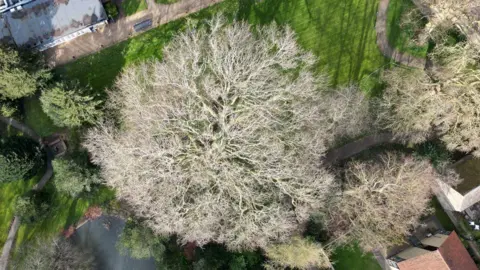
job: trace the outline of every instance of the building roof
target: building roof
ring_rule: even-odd
[[[418,256],[429,253],[431,252],[429,251],[421,248],[415,247],[410,247],[395,255],[395,256],[405,260],[407,260]]]
[[[78,31],[107,19],[105,11],[99,0],[36,0],[27,4],[23,5],[21,10],[17,10],[13,12],[7,12],[2,15],[5,19],[13,39],[18,46],[37,46],[49,43],[55,40]]]
[[[422,255],[397,263],[400,270],[451,270],[447,264],[438,250],[432,251]]]
[[[441,254],[443,258],[449,266],[451,270],[452,269],[473,270],[478,270],[473,260],[463,245],[455,231],[453,231],[445,241],[439,248],[438,250]]]
[[[459,269],[464,270],[478,270],[474,262],[463,245],[455,231],[453,231],[443,242],[438,249],[404,261],[396,263],[400,270],[455,270]]]
[[[449,236],[450,235],[440,234],[435,234],[435,235],[425,238],[421,240],[421,243],[426,246],[440,247]]]

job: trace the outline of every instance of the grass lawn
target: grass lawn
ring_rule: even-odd
[[[25,99],[23,103],[24,107],[24,116],[25,116],[24,120],[25,124],[31,128],[39,135],[43,137],[50,135],[61,130],[61,128],[54,125],[51,119],[43,112],[40,101],[37,97],[30,97]]]
[[[147,5],[145,0],[123,0],[121,4],[123,9],[124,10],[126,15],[129,16],[134,14],[140,11],[147,9]]]
[[[48,183],[46,188],[53,196],[51,205],[52,209],[51,213],[40,223],[26,224],[21,225],[17,234],[16,247],[20,247],[21,243],[33,237],[43,237],[61,232],[65,228],[79,220],[90,205],[97,205],[114,199],[114,192],[106,187],[100,187],[92,193],[86,194],[80,198],[76,199],[55,192],[52,184]],[[0,184],[0,213],[2,213],[0,220],[0,246],[3,246],[8,234],[10,223],[14,215],[14,206],[15,198],[27,192],[39,181],[41,174],[27,181],[18,181]]]
[[[200,21],[218,13],[222,13],[231,18],[235,16],[239,18],[246,19],[253,24],[261,24],[275,22],[282,25],[289,25],[297,32],[299,43],[319,57],[318,71],[326,70],[331,76],[333,85],[355,83],[370,74],[374,77],[379,75],[378,71],[384,66],[389,64],[389,60],[383,57],[377,47],[374,25],[376,16],[377,1],[365,0],[345,0],[340,3],[335,0],[324,0],[320,1],[306,0],[265,0],[259,4],[254,0],[226,0],[221,3],[205,9],[188,17],[190,21]],[[148,59],[162,57],[162,48],[176,33],[186,28],[187,19],[181,19],[158,27],[133,38],[105,49],[95,54],[80,59],[57,69],[57,73],[69,80],[78,80],[82,83],[91,85],[96,91],[103,92],[105,87],[111,87],[116,77],[125,66]]]
[[[369,0],[324,0],[320,1],[310,0],[265,0],[257,5],[255,0],[244,0],[239,11],[240,17],[247,18],[252,24],[259,24],[275,22],[282,25],[287,24],[293,28],[297,34],[299,43],[305,48],[318,56],[319,62],[318,71],[326,70],[330,74],[333,85],[359,82],[363,77],[375,72],[389,62],[380,52],[376,44],[375,22],[378,2]]]
[[[433,207],[435,211],[435,215],[445,230],[450,231],[456,230],[455,229],[455,227],[448,215],[446,214],[436,197],[434,197],[431,202],[431,206]]]
[[[49,183],[46,187],[47,190],[53,194],[52,202],[51,204],[52,210],[50,214],[39,223],[27,224],[22,224],[19,229],[16,241],[16,248],[20,247],[21,243],[30,240],[33,236],[38,237],[48,237],[48,236],[61,233],[65,229],[77,222],[83,215],[90,205],[100,205],[113,199],[114,197],[114,192],[106,187],[100,187],[91,193],[83,195],[79,198],[74,199],[69,196],[54,192],[53,184]]]
[[[389,27],[387,29],[387,34],[390,44],[402,52],[406,52],[414,56],[421,57],[426,57],[428,49],[428,44],[421,46],[416,44],[413,40],[418,31],[419,31],[426,25],[426,21],[419,18],[412,23],[405,23],[402,25],[402,20],[408,13],[416,8],[414,4],[409,0],[390,0],[388,11],[388,16],[387,18]]]
[[[363,253],[361,249],[357,245],[352,247],[340,247],[335,249],[331,257],[331,260],[335,269],[336,270],[351,270],[355,269],[370,270],[381,270],[380,266],[374,257],[372,253]]]
[[[0,242],[0,246],[3,246],[6,240],[8,233],[9,227],[14,215],[14,204],[16,196],[20,196],[30,190],[36,182],[38,182],[40,177],[38,175],[27,181],[22,180],[6,183],[0,184]]]

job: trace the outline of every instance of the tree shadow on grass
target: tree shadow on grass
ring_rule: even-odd
[[[135,13],[145,9],[147,8],[147,4],[146,4],[145,0],[122,0],[122,2],[121,6],[125,12],[127,16],[129,16],[135,14]]]
[[[276,17],[280,14],[280,9],[287,10],[292,7],[292,1],[280,0],[264,0],[263,2],[259,2],[255,0],[239,0],[239,7],[238,18],[242,20],[247,20],[254,24],[268,24],[276,20],[280,24],[284,23],[282,21],[278,21]]]
[[[375,23],[371,24],[371,18],[376,16],[376,9],[375,4],[371,1],[366,1],[365,4],[364,11],[362,19],[362,26],[361,33],[356,52],[356,58],[357,56],[356,62],[352,63],[354,64],[353,71],[351,68],[349,74],[350,80],[359,81],[362,64],[365,54],[365,52],[369,36],[371,36],[373,31],[375,33]]]
[[[274,21],[281,25],[289,24],[295,31],[299,42],[304,48],[313,52],[319,59],[317,67],[318,73],[327,70],[331,77],[331,85],[358,83],[362,77],[373,70],[381,68],[385,65],[385,59],[378,49],[376,42],[375,26],[377,5],[377,1],[357,0],[324,0],[320,1],[306,0],[282,0],[278,1],[266,0],[255,4],[248,0],[243,0],[242,12],[240,17],[247,18],[253,24],[264,24]]]
[[[70,205],[67,218],[64,225],[64,229],[67,229],[70,225],[74,225],[75,223],[79,221],[80,217],[82,217],[77,214],[77,204],[79,199],[77,196],[76,199],[75,197]]]

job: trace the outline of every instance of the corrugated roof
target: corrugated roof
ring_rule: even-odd
[[[396,255],[395,256],[403,259],[406,260],[419,256],[425,254],[430,253],[430,251],[421,248],[415,247],[411,247],[409,248],[404,250]]]
[[[448,237],[448,235],[442,234],[437,234],[430,237],[422,239],[421,242],[423,245],[435,247],[440,247]]]
[[[64,36],[68,35],[107,19],[107,17],[103,7],[99,0],[37,0],[22,6],[22,10],[16,11],[12,13],[8,12],[3,14],[6,21],[12,37],[17,45],[22,46],[28,45],[33,46],[49,43]]]

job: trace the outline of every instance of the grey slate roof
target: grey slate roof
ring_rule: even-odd
[[[13,39],[18,46],[36,46],[49,43],[64,36],[68,35],[107,19],[105,11],[99,0],[34,0],[34,1],[24,5],[21,10],[13,12],[6,12],[2,15]]]

